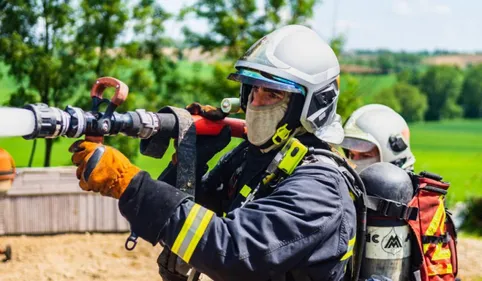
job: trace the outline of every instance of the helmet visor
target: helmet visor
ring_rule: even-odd
[[[231,73],[228,77],[229,80],[237,81],[244,84],[277,90],[284,91],[292,93],[300,93],[305,95],[305,91],[303,86],[288,80],[278,77],[270,75],[266,73],[262,73],[246,69],[240,69],[235,73]]]
[[[343,149],[362,153],[368,152],[374,150],[374,148],[377,148],[376,144],[371,142],[367,140],[359,139],[360,138],[345,137],[343,141],[340,145]]]

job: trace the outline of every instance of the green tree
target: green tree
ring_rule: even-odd
[[[421,71],[417,69],[412,68],[410,69],[405,69],[401,71],[397,74],[397,81],[400,82],[406,83],[415,86],[419,86],[422,75]]]
[[[73,10],[68,0],[46,0],[40,1],[30,0],[28,1],[4,1],[0,3],[0,57],[9,67],[9,75],[15,78],[19,85],[18,91],[11,96],[11,103],[17,105],[38,101],[57,107],[65,106],[80,79],[78,70],[83,68],[76,55],[72,53],[73,44],[71,40],[73,19]],[[53,139],[46,139],[46,147],[44,161],[44,166],[49,166],[53,142]]]
[[[403,82],[399,82],[390,88],[380,91],[374,98],[374,102],[386,105],[390,107],[402,115],[403,118],[408,122],[424,121],[424,116],[427,109],[427,97],[421,93],[417,87],[407,84]]]
[[[354,111],[358,108],[363,105],[363,103],[359,92],[360,84],[358,79],[352,75],[348,74],[341,74],[340,83],[340,94],[337,106],[337,113],[341,116],[343,120],[346,120],[351,114]]]
[[[141,0],[139,4],[134,8],[133,17],[136,23],[134,27],[134,31],[136,35],[134,38],[134,44],[137,44],[139,53],[143,54],[143,59],[149,58],[149,69],[152,71],[154,84],[151,88],[144,87],[143,92],[150,105],[158,106],[169,100],[171,95],[179,90],[180,86],[178,74],[176,71],[177,65],[172,59],[163,52],[168,48],[174,49],[174,44],[171,39],[166,37],[165,32],[165,21],[171,19],[172,15],[165,10],[153,0]],[[133,84],[140,79],[132,79]],[[143,87],[139,82],[137,85]],[[160,108],[149,108],[153,110]]]
[[[341,73],[340,78],[340,94],[339,99],[337,105],[337,113],[341,116],[344,121],[351,115],[351,113],[363,104],[359,91],[360,85],[359,80],[355,77],[349,74]],[[346,40],[346,37],[343,35],[338,35],[330,40],[330,45],[333,50],[338,58],[340,60]]]
[[[79,1],[59,0],[30,1],[0,1],[0,57],[9,67],[9,74],[16,78],[19,85],[18,91],[11,98],[10,104],[18,106],[37,101],[62,108],[69,102],[90,111],[91,102],[88,92],[97,78],[103,76],[113,76],[126,82],[130,89],[129,99],[118,111],[125,111],[134,107],[148,107],[153,110],[157,101],[153,97],[162,89],[164,96],[172,86],[167,83],[177,84],[177,78],[165,74],[173,67],[173,63],[165,58],[161,52],[166,40],[163,36],[163,23],[169,16],[152,0],[140,0],[127,4],[119,0],[83,0]],[[127,138],[106,138],[106,143],[113,144],[129,157],[136,157],[138,141]],[[129,22],[134,26],[135,40],[126,45],[123,36]],[[53,140],[47,139],[45,158],[45,166],[50,165],[50,154]],[[106,97],[110,97],[113,92],[107,91]],[[147,95],[138,95],[141,91]]]
[[[373,102],[376,103],[385,105],[393,109],[394,111],[399,112],[401,111],[402,107],[393,87],[385,89],[382,90],[373,97]]]
[[[125,5],[125,1],[117,0],[100,1],[96,0],[82,0],[81,5],[80,20],[83,24],[77,35],[77,47],[84,50],[83,58],[91,67],[88,86],[98,77],[105,76],[111,76],[121,79],[129,86],[129,93],[128,100],[117,111],[123,112],[137,108],[144,108],[155,112],[171,91],[176,91],[177,79],[169,75],[175,67],[174,63],[163,53],[164,48],[170,45],[170,41],[165,36],[164,22],[172,16],[153,0],[143,0],[132,2],[132,9]],[[106,143],[116,147],[133,161],[138,154],[138,140],[119,136],[114,138],[106,138]],[[124,32],[128,27],[129,23],[132,27],[133,39],[126,43],[122,43]],[[89,100],[85,97],[80,97],[85,105]]]
[[[384,52],[380,54],[377,59],[377,63],[378,67],[382,73],[387,74],[389,73],[395,69],[396,63],[393,54],[389,52]]]
[[[463,112],[461,107],[457,103],[460,94],[463,81],[463,76],[461,70],[452,66],[431,66],[423,76],[420,82],[420,90],[427,95],[428,103],[428,109],[425,116],[425,120],[435,120],[455,118],[462,116]]]
[[[117,0],[107,0],[103,1],[95,0],[82,0],[80,4],[80,13],[79,17],[80,26],[76,35],[76,47],[83,49],[84,57],[89,62],[95,64],[94,72],[96,77],[105,76],[114,62],[116,51],[112,49],[122,31],[125,29],[125,25],[129,17],[127,8],[123,1]]]
[[[335,37],[330,40],[330,45],[333,50],[338,58],[339,60],[342,53],[343,48],[346,42],[346,40],[345,36],[341,35]]]
[[[460,99],[462,105],[464,109],[464,116],[470,118],[475,118],[482,117],[482,63],[467,70],[464,81],[462,89],[462,93]]]
[[[184,9],[181,14],[181,19],[193,14],[199,19],[206,20],[210,31],[206,34],[197,34],[184,27],[185,36],[190,46],[195,47],[201,47],[206,51],[225,49],[227,58],[234,59],[238,58],[254,43],[263,36],[280,26],[288,24],[306,24],[308,20],[313,17],[314,8],[321,0],[291,0],[287,1],[279,0],[268,0],[264,1],[264,9],[258,9],[256,0],[202,0]]]
[[[412,122],[423,121],[428,107],[427,97],[423,94],[420,91],[417,87],[403,83],[399,83],[394,86],[394,90],[400,102],[401,108],[399,112],[404,118],[408,122]]]

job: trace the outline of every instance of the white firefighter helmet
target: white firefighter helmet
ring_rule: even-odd
[[[362,107],[353,112],[344,125],[345,137],[341,146],[346,151],[362,153],[372,151],[375,146],[379,155],[378,159],[355,159],[351,160],[357,164],[361,164],[362,167],[379,161],[384,162],[389,162],[407,170],[412,170],[415,162],[415,158],[411,151],[409,141],[410,135],[409,128],[405,120],[399,114],[389,107],[378,104],[371,104]]]
[[[339,63],[335,54],[329,45],[315,32],[310,28],[300,25],[289,25],[278,29],[260,39],[234,64],[238,72],[230,74],[228,78],[242,83],[240,93],[241,107],[245,112],[249,94],[253,86],[269,88],[293,93],[290,100],[285,116],[278,124],[276,132],[272,138],[265,146],[266,147],[273,143],[284,141],[293,130],[302,126],[307,131],[314,134],[320,139],[330,143],[339,144],[343,139],[343,131],[340,118],[336,113],[336,108],[339,92],[339,74],[340,70]]]

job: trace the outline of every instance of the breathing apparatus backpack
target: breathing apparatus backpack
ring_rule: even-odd
[[[412,280],[419,281],[444,281],[455,280],[457,273],[456,231],[450,215],[445,208],[445,196],[449,187],[448,183],[442,181],[442,177],[428,172],[423,172],[419,174],[409,173],[389,163],[376,163],[363,170],[360,175],[364,182],[367,191],[368,215],[366,243],[363,254],[361,278],[367,279],[375,275],[383,276],[396,281]]]
[[[408,222],[414,236],[415,247],[413,247],[414,253],[412,260],[412,264],[414,271],[415,280],[428,281],[445,281],[454,280],[458,272],[458,264],[456,244],[457,234],[451,215],[445,208],[445,197],[449,187],[449,183],[442,181],[442,176],[427,172],[422,172],[419,174],[410,174],[414,185],[415,195],[408,205],[419,209],[419,214],[416,220],[412,220]]]

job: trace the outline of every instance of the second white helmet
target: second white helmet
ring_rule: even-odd
[[[408,125],[402,116],[389,107],[378,104],[371,104],[362,107],[353,112],[344,125],[345,137],[341,145],[347,152],[355,154],[367,152],[371,150],[376,146],[379,154],[378,159],[372,159],[371,162],[389,162],[402,168],[408,170],[413,170],[413,166],[415,162],[415,158],[410,148],[410,133]],[[355,164],[359,161],[361,165],[370,164],[368,159],[354,159],[349,156]]]

